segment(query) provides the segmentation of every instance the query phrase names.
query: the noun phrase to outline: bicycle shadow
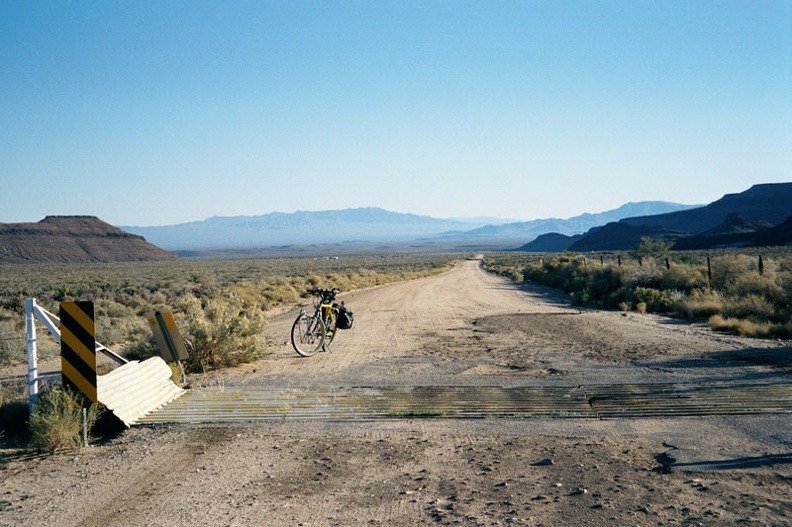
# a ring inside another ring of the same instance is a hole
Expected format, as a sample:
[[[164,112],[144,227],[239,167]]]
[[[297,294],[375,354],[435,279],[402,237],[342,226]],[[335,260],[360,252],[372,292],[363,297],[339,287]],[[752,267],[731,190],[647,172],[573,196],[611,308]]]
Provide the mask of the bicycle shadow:
[[[698,471],[704,472],[725,471],[766,468],[792,464],[792,453],[776,454],[768,454],[760,456],[750,456],[728,459],[681,462],[677,462],[672,453],[664,452],[655,456],[655,460],[661,465],[661,470],[666,472],[677,471],[689,472]]]

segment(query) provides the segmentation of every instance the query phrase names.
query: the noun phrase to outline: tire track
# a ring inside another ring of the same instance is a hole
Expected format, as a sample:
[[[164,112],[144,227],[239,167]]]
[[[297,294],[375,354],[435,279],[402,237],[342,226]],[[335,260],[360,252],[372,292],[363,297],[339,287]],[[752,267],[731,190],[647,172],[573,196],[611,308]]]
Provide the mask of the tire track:
[[[133,471],[137,476],[119,481],[114,493],[98,504],[76,525],[80,527],[105,527],[109,525],[132,525],[138,522],[142,513],[141,508],[148,507],[152,500],[167,493],[168,489],[183,480],[196,471],[196,466],[201,463],[205,454],[212,450],[225,448],[226,444],[233,440],[232,433],[228,428],[205,428],[196,430],[187,443],[176,445],[172,451],[160,452],[154,462],[155,466],[145,471]]]

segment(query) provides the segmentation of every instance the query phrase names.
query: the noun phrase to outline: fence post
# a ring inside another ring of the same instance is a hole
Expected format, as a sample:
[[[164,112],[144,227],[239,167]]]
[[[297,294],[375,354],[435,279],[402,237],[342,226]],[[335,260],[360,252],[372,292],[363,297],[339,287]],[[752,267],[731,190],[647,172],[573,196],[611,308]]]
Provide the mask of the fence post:
[[[708,279],[711,284],[712,276],[711,261],[710,256],[707,256],[707,261]]]
[[[34,298],[25,298],[25,304],[26,336],[28,363],[28,382],[29,404],[29,411],[31,415],[35,406],[38,402],[38,382],[37,359],[37,350],[35,320],[34,307]]]
[[[761,255],[759,255],[758,260],[758,266],[759,274],[762,275],[763,275],[764,271],[764,266],[763,259]]]

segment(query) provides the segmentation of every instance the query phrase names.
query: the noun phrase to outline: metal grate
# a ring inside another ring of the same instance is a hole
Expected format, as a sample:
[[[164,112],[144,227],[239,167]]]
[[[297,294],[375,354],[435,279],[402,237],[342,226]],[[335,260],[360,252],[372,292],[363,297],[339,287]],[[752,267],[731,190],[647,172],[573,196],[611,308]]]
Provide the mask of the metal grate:
[[[792,413],[792,383],[742,384],[729,384],[724,383],[706,386],[685,384],[634,384],[584,387],[583,391],[600,418],[634,417],[656,417],[782,413]]]
[[[451,386],[379,387],[236,388],[194,389],[170,404],[139,419],[139,424],[175,422],[183,423],[304,419],[353,420],[387,418],[506,418],[517,419],[540,418],[621,418],[720,415],[733,414],[792,413],[792,383],[769,384],[723,384],[708,386],[672,384],[631,384],[579,387],[461,387]]]
[[[424,387],[379,387],[255,389],[232,388],[194,390],[160,410],[140,419],[138,423],[240,421],[278,419],[360,419],[417,417],[480,418],[597,417],[579,389],[530,387],[511,388],[491,387]]]

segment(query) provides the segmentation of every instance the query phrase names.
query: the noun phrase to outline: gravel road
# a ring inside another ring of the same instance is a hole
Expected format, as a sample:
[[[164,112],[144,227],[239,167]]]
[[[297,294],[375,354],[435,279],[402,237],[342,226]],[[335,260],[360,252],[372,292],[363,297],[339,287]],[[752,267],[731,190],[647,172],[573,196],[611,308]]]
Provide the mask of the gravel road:
[[[390,419],[359,421],[291,420],[225,424],[139,426],[75,454],[36,455],[8,448],[0,449],[0,526],[15,526],[450,525],[792,525],[792,413],[661,418],[589,419]],[[193,390],[208,386],[502,386],[595,386],[680,383],[704,387],[727,383],[787,386],[792,368],[789,342],[748,340],[711,333],[706,327],[655,316],[576,309],[557,291],[519,286],[481,271],[479,260],[469,260],[440,276],[347,293],[340,296],[355,313],[355,327],[338,335],[332,351],[309,358],[298,358],[287,341],[294,309],[272,318],[267,330],[273,354],[256,364],[192,379]]]

